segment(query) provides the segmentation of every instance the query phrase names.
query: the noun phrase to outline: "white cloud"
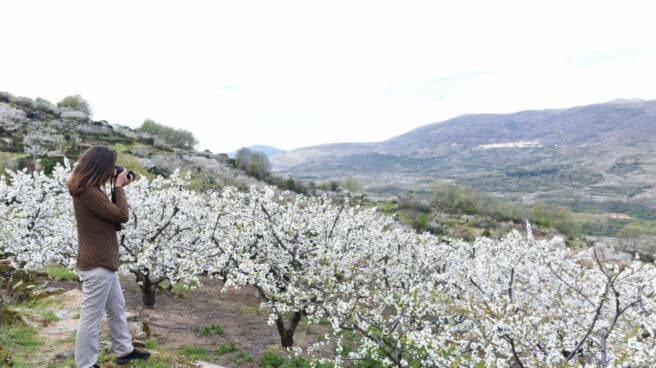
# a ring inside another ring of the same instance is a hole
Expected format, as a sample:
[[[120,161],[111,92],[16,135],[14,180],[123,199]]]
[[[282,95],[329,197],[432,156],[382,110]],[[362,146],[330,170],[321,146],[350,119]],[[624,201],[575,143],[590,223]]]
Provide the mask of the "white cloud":
[[[266,144],[288,148],[329,142],[382,140],[421,125],[465,113],[514,111],[531,108],[560,107],[603,101],[619,97],[656,98],[656,32],[651,2],[553,1],[539,3],[526,1],[393,2],[375,1],[288,2],[284,1],[203,2],[127,1],[102,2],[82,1],[22,1],[4,3],[0,28],[3,38],[0,72],[0,89],[30,97],[42,96],[55,101],[68,94],[80,93],[92,103],[96,118],[136,126],[146,117],[194,132],[201,142],[200,148],[229,152],[243,145]]]

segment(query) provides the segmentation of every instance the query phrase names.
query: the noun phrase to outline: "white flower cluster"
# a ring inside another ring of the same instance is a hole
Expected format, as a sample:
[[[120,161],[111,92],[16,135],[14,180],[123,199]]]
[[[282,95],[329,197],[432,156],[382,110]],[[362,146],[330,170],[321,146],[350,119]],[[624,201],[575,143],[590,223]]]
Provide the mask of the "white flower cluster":
[[[69,171],[68,167],[57,166],[50,177],[41,172],[28,173],[26,169],[15,172],[7,170],[8,178],[0,177],[0,217],[2,224],[0,231],[0,253],[11,253],[16,255],[18,260],[25,263],[25,267],[33,269],[51,263],[57,263],[71,267],[75,264],[76,246],[76,231],[73,216],[72,202],[65,187],[61,184]]]
[[[656,364],[656,266],[636,261],[621,263],[609,261],[593,248],[576,252],[566,247],[560,239],[538,240],[513,233],[501,240],[481,238],[472,243],[460,241],[443,242],[429,234],[418,234],[373,209],[334,203],[331,198],[281,195],[270,187],[253,187],[245,193],[232,186],[203,194],[185,189],[186,181],[177,171],[169,178],[141,179],[126,188],[131,218],[119,234],[122,270],[135,274],[145,295],[162,282],[195,284],[200,274],[225,279],[225,288],[249,286],[256,288],[271,312],[269,323],[277,327],[283,346],[292,347],[294,331],[303,316],[312,322],[331,324],[331,339],[343,354],[332,359],[340,366],[359,359],[373,358],[394,366],[496,366],[500,367],[569,366],[650,366]],[[71,167],[56,167],[51,178],[39,173],[11,172],[0,183],[0,252],[13,252],[30,268],[55,261],[72,267],[75,255],[75,230],[70,197],[61,183]],[[349,334],[358,338],[348,355],[340,348]],[[309,353],[325,359],[325,341],[309,348]]]

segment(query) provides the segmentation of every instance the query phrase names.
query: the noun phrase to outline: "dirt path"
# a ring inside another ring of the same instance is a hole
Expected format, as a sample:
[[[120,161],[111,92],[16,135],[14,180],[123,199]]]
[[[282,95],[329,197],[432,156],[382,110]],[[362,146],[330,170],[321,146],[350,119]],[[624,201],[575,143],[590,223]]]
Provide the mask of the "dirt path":
[[[33,353],[30,362],[36,366],[46,366],[57,354],[61,355],[61,360],[71,356],[74,345],[74,339],[79,317],[80,293],[79,289],[72,289],[60,294],[54,295],[46,298],[36,303],[29,308],[19,309],[23,317],[24,321],[36,329],[42,342]]]

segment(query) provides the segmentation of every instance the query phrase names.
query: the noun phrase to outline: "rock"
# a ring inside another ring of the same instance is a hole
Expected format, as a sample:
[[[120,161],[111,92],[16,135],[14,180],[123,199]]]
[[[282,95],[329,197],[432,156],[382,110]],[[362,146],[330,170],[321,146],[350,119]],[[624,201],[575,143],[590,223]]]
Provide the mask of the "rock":
[[[68,351],[58,352],[50,359],[49,364],[50,365],[56,365],[58,364],[66,361],[73,358],[74,354],[74,350],[66,350]]]
[[[215,364],[202,361],[194,361],[193,363],[195,368],[226,368]]]
[[[54,312],[54,314],[57,318],[62,319],[68,316],[71,312],[70,310],[64,309],[65,310],[61,310]]]
[[[139,315],[128,311],[126,311],[125,314],[126,318],[128,322],[134,322],[139,321]]]
[[[9,290],[9,294],[13,302],[17,303],[17,304],[29,299],[33,286],[28,288],[28,286],[33,285],[37,285],[33,274],[24,270],[15,270],[10,276],[7,286]]]
[[[51,321],[40,316],[36,316],[30,319],[44,327],[48,326],[49,325]]]
[[[136,340],[142,341],[146,339],[146,335],[143,330],[141,322],[129,322],[128,325],[130,333],[133,339]]]
[[[101,339],[100,344],[100,351],[104,352],[106,354],[111,354],[112,352],[112,344],[109,340],[105,339]]]
[[[29,288],[29,290],[35,289],[31,292],[31,294],[29,298],[33,300],[37,300],[42,299],[49,296],[59,294],[60,294],[66,291],[62,288],[48,287],[45,288],[41,287],[36,288],[32,287],[33,288]]]

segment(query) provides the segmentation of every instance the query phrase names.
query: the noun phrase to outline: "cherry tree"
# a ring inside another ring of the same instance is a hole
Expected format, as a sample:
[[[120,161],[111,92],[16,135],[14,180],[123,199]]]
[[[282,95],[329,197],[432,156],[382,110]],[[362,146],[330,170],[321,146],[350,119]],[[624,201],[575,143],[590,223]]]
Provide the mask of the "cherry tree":
[[[155,304],[155,290],[165,282],[195,285],[203,274],[225,279],[225,288],[253,286],[271,311],[268,321],[278,329],[283,347],[293,348],[295,331],[303,316],[313,323],[328,320],[332,329],[332,341],[340,352],[345,330],[358,337],[350,354],[332,358],[337,365],[371,357],[391,366],[578,366],[643,366],[656,364],[656,265],[635,260],[615,261],[596,248],[575,251],[565,246],[561,239],[533,240],[529,226],[526,237],[514,232],[500,240],[481,238],[469,243],[461,240],[442,240],[430,234],[419,234],[373,209],[333,201],[329,196],[307,197],[255,186],[245,193],[232,186],[202,194],[186,189],[187,181],[177,170],[170,178],[140,179],[126,188],[131,217],[118,234],[122,271],[134,274],[148,306]],[[51,177],[41,172],[9,171],[0,181],[0,252],[15,254],[25,268],[35,268],[54,262],[73,268],[77,244],[72,201],[62,181],[70,172],[70,164],[56,166]],[[321,356],[323,342],[309,348],[309,352]]]
[[[428,236],[396,242],[416,256],[401,255],[399,271],[412,270],[396,284],[374,283],[346,307],[332,314],[342,319],[333,323],[333,327],[353,330],[364,338],[359,351],[351,354],[355,359],[374,355],[395,366],[407,366],[412,362],[424,366],[483,365],[488,366],[545,366],[578,365],[613,366],[624,364],[639,365],[654,362],[656,344],[653,332],[655,314],[654,287],[656,276],[654,265],[637,262],[620,263],[610,262],[594,248],[576,253],[566,247],[560,239],[538,241],[514,233],[499,241],[482,238],[473,243],[462,242],[440,243]]]
[[[654,362],[656,343],[652,329],[656,311],[654,287],[656,280],[656,270],[653,265],[635,261],[623,263],[608,261],[602,253],[594,248],[578,252],[568,249],[559,238],[537,241],[514,233],[502,240],[478,239],[467,251],[460,254],[465,262],[454,263],[449,272],[460,285],[464,285],[460,300],[470,319],[467,340],[479,342],[478,354],[484,353],[488,364],[503,366],[515,365],[520,366],[586,364],[606,367],[630,362],[634,356],[640,362]]]
[[[150,181],[143,177],[125,188],[129,206],[130,219],[118,234],[121,251],[121,271],[134,274],[143,295],[143,303],[150,307],[154,306],[156,289],[165,281],[170,285],[181,282],[187,285],[194,285],[199,283],[198,275],[205,271],[206,240],[203,236],[202,224],[206,222],[209,215],[204,197],[198,193],[184,188],[188,183],[177,170],[168,178],[158,177]]]
[[[7,178],[2,180],[0,187],[0,200],[3,204],[2,210],[3,224],[0,239],[4,245],[4,252],[14,254],[24,267],[30,269],[35,269],[51,263],[58,263],[70,267],[74,266],[77,247],[75,224],[72,220],[72,205],[63,181],[70,170],[68,160],[64,166],[58,165],[53,169],[52,177],[37,171],[30,173],[26,170],[16,171],[7,170]]]

